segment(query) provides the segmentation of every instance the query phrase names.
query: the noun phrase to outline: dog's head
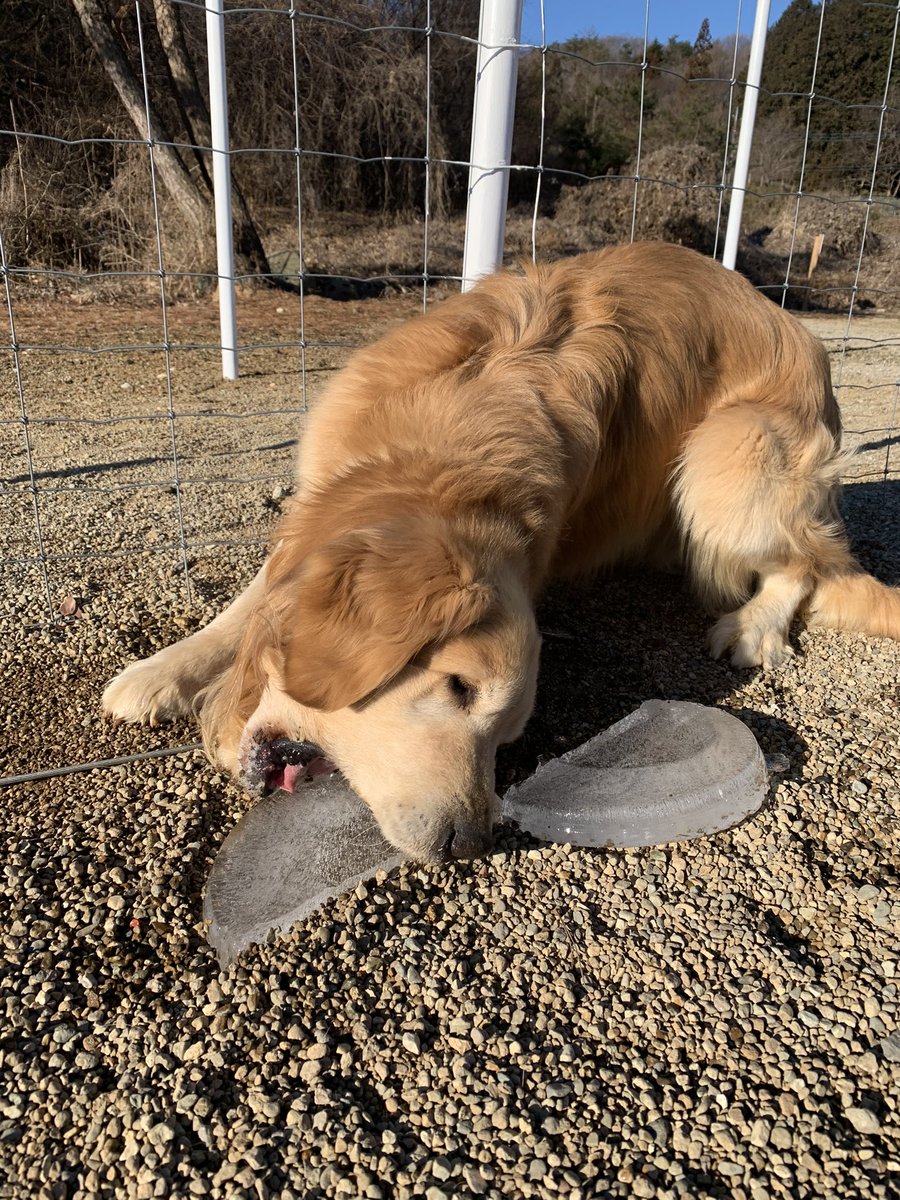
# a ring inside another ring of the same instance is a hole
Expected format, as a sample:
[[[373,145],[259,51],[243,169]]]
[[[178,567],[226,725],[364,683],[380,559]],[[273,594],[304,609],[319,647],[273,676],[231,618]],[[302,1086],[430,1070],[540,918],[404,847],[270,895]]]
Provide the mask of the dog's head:
[[[517,738],[532,710],[540,640],[521,575],[504,552],[502,530],[479,538],[437,517],[408,514],[342,534],[309,552],[286,537],[270,563],[266,601],[250,628],[224,694],[241,719],[209,732],[219,741],[220,757],[257,791],[292,785],[298,773],[316,769],[317,753],[335,763],[370,808],[389,841],[419,860],[474,856],[488,849],[497,812],[493,768],[498,744]],[[222,694],[204,709],[204,718],[215,718]]]

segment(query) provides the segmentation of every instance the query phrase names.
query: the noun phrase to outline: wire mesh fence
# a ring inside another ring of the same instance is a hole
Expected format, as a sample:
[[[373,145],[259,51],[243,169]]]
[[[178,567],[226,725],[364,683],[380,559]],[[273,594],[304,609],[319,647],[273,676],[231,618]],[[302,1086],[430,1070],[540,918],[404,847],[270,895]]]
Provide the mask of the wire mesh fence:
[[[42,104],[34,88],[12,98],[0,132],[0,269],[7,334],[0,349],[7,369],[0,419],[4,463],[1,557],[15,587],[22,626],[74,620],[82,597],[112,574],[180,576],[186,606],[201,564],[228,551],[233,569],[256,564],[291,480],[294,452],[309,402],[355,346],[456,289],[460,282],[478,10],[473,0],[412,0],[403,4],[228,5],[224,12],[231,118],[240,379],[222,382],[211,215],[211,145],[205,99],[205,6],[185,0],[136,0],[114,15],[95,0],[74,0],[60,26],[67,36],[71,105]],[[801,59],[786,75],[787,28],[770,33],[737,265],[775,302],[801,312],[832,351],[849,446],[859,450],[851,478],[884,483],[895,479],[900,363],[900,199],[900,94],[895,61],[900,5],[825,0],[796,37]],[[548,42],[546,2],[525,5],[505,257],[553,257],[635,238],[673,239],[720,256],[733,188],[735,144],[745,100],[749,10],[738,0],[727,37],[659,40],[651,0],[617,9],[617,24],[640,30],[634,38],[589,36]],[[865,78],[833,69],[852,23],[872,32]]]

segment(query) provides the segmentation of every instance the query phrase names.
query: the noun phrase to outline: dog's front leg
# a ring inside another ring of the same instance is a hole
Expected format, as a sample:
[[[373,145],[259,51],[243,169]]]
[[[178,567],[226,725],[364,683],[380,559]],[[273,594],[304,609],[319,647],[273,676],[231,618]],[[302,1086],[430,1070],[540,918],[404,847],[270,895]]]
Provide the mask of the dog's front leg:
[[[109,683],[102,697],[103,708],[113,717],[130,722],[154,724],[193,712],[196,698],[234,659],[250,614],[264,595],[266,565],[264,565],[247,588],[205,628],[143,660],[131,664]]]

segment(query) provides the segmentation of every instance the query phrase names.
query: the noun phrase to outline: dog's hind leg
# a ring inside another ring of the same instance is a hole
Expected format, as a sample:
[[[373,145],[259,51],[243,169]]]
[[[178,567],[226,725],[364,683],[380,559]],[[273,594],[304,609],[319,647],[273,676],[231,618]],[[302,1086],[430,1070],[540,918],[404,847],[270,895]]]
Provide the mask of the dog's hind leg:
[[[735,666],[778,667],[793,654],[787,638],[793,617],[815,591],[820,576],[853,565],[833,496],[841,461],[836,436],[824,423],[812,420],[803,425],[795,414],[780,407],[743,402],[712,411],[689,436],[674,478],[676,504],[689,565],[696,586],[714,609],[738,605],[721,617],[710,633],[711,652],[718,658],[729,651]]]
[[[103,708],[112,716],[125,721],[154,724],[193,712],[197,697],[234,659],[249,617],[264,593],[265,565],[245,590],[208,625],[194,634],[160,651],[148,658],[131,664],[108,684],[102,699]]]

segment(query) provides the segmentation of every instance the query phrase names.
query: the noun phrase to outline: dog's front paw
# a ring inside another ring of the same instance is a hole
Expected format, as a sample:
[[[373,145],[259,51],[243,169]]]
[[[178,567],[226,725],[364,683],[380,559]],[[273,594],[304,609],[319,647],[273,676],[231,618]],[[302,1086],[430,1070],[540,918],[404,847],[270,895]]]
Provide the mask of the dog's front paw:
[[[154,725],[192,712],[197,686],[165,667],[164,652],[131,664],[108,684],[102,696],[102,708],[115,719],[127,722]]]

